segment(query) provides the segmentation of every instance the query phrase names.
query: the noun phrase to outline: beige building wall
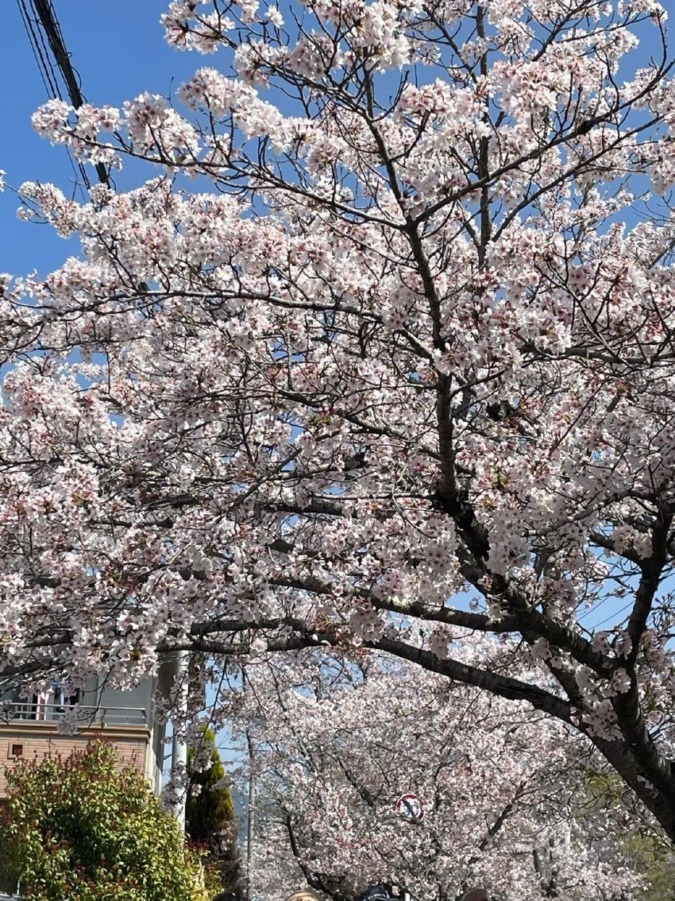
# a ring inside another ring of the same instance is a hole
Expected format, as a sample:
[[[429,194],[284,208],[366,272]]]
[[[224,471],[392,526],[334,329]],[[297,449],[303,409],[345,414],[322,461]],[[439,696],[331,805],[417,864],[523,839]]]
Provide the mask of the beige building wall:
[[[67,735],[58,732],[56,723],[49,722],[14,720],[0,724],[0,799],[6,798],[6,770],[14,767],[22,760],[42,759],[49,756],[68,757],[74,750],[84,750],[89,743],[96,740],[110,741],[114,744],[123,763],[133,766],[146,777],[154,788],[154,756],[150,752],[151,731],[147,728],[138,726],[99,726],[88,728],[75,735]]]

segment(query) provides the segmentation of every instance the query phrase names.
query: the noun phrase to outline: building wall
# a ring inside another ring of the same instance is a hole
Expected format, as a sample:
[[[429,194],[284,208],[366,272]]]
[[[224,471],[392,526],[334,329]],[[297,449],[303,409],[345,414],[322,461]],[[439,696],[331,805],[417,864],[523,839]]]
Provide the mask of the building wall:
[[[162,771],[163,765],[165,728],[163,724],[156,722],[154,698],[158,682],[156,678],[147,678],[131,689],[119,690],[106,686],[99,689],[97,706],[106,722],[112,724],[119,721],[121,711],[128,711],[128,723],[133,724],[146,724],[150,730],[150,738],[146,756],[145,774],[154,792],[159,795],[162,787]]]
[[[148,677],[132,688],[125,690],[119,690],[106,686],[101,689],[98,704],[103,711],[107,710],[111,711],[118,710],[136,714],[133,721],[136,722],[138,718],[142,717],[147,725],[151,723],[153,707],[153,696],[157,681]],[[87,703],[86,699],[83,703]]]
[[[89,717],[89,724],[81,726],[76,736],[70,736],[58,731],[57,721],[69,703],[65,700],[58,700],[58,690],[52,697],[43,699],[46,706],[40,707],[36,702],[36,697],[22,697],[18,689],[0,696],[0,700],[28,705],[28,710],[21,712],[15,707],[14,715],[22,718],[0,720],[0,800],[5,796],[4,767],[16,765],[16,758],[12,754],[12,744],[23,744],[23,759],[56,754],[66,757],[74,750],[85,747],[91,739],[103,737],[114,742],[124,761],[132,763],[145,775],[152,790],[157,794],[161,792],[166,751],[165,738],[166,726],[156,718],[154,697],[158,686],[162,694],[167,694],[175,676],[176,663],[173,655],[168,655],[160,667],[157,678],[145,678],[136,686],[127,690],[119,690],[93,677],[79,694],[78,704],[83,718]]]
[[[7,723],[0,723],[0,799],[6,797],[6,769],[11,769],[22,760],[42,759],[49,756],[68,757],[73,751],[84,750],[91,741],[102,739],[114,743],[123,763],[133,766],[153,782],[154,772],[148,773],[150,759],[149,748],[151,735],[149,729],[141,727],[103,727],[87,729],[75,735],[66,735],[57,731],[57,724],[37,721],[11,721]],[[21,757],[16,754],[17,746],[21,746]]]

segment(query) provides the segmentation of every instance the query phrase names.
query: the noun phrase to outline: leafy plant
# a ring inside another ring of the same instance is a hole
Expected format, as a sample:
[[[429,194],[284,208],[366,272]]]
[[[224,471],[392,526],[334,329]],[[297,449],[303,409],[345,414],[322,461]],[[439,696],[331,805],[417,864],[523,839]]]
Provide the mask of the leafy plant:
[[[188,848],[177,822],[163,810],[158,799],[151,793],[142,775],[131,767],[122,765],[115,747],[99,741],[65,759],[54,757],[27,762],[8,774],[9,795],[3,830],[4,844],[15,861],[23,895],[36,901],[206,901],[200,858]]]

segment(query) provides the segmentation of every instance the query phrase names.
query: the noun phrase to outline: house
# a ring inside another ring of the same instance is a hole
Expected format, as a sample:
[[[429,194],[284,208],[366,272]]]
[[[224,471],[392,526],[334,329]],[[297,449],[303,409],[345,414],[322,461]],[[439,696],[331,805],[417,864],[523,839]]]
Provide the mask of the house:
[[[49,692],[26,699],[17,691],[7,693],[0,698],[0,803],[6,796],[6,772],[21,761],[55,755],[66,757],[76,750],[85,748],[90,741],[100,739],[111,742],[116,746],[123,762],[132,765],[145,775],[155,793],[160,794],[164,759],[165,726],[156,719],[154,699],[157,690],[166,691],[174,678],[175,661],[168,660],[160,669],[158,677],[145,679],[132,689],[123,691],[113,688],[103,680],[93,680],[75,696],[65,696],[56,683]]]

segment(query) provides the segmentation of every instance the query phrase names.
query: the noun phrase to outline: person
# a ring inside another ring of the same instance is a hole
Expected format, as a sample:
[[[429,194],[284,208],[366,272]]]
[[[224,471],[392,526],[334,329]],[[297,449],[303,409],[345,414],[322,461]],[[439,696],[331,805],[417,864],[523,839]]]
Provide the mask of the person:
[[[387,887],[381,883],[377,885],[372,885],[365,889],[361,894],[356,897],[355,901],[392,901],[392,895]]]
[[[319,894],[310,888],[302,889],[291,894],[285,901],[321,901]]]

